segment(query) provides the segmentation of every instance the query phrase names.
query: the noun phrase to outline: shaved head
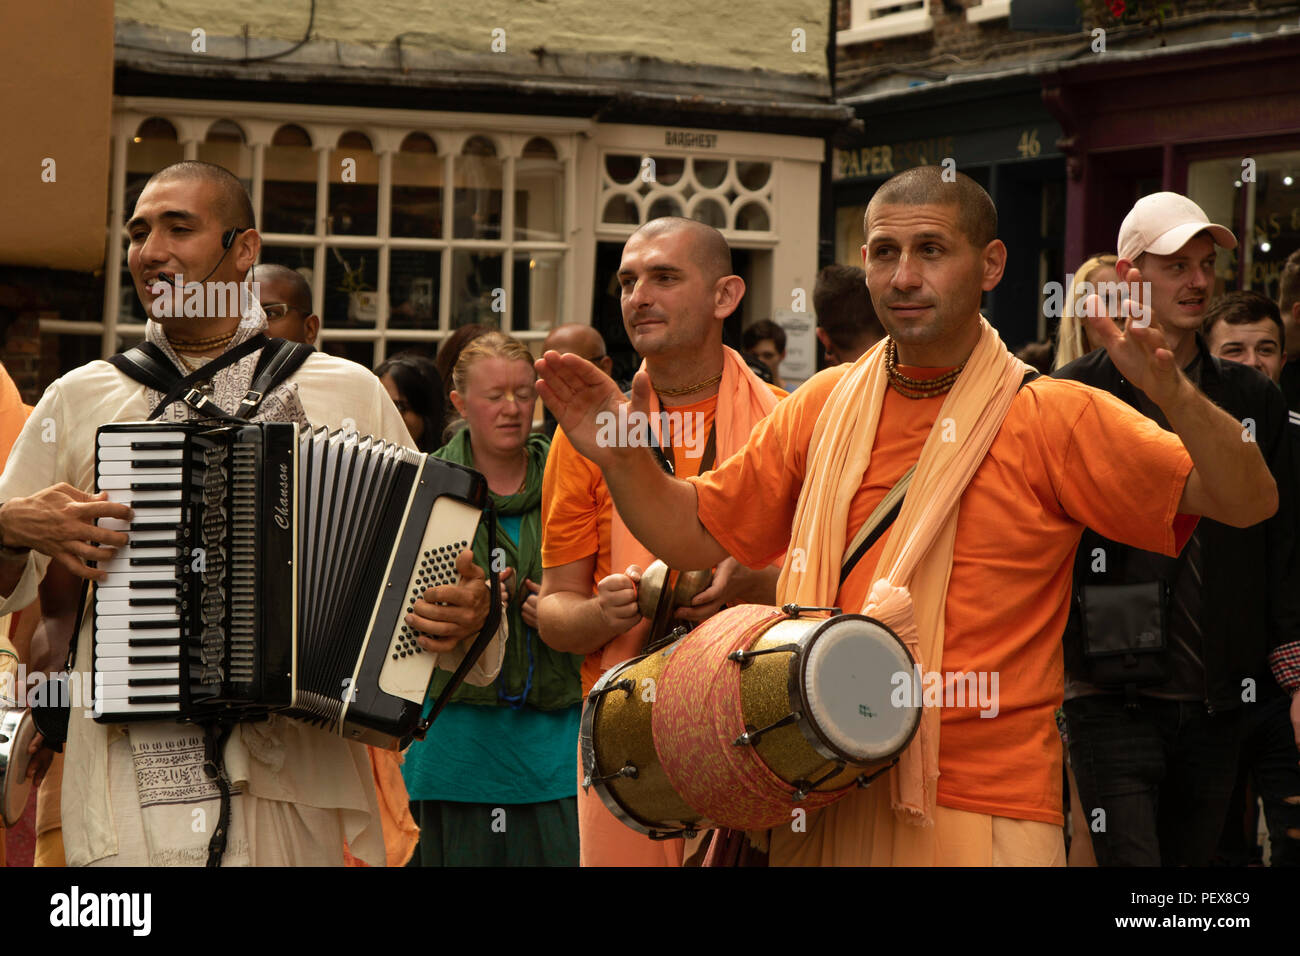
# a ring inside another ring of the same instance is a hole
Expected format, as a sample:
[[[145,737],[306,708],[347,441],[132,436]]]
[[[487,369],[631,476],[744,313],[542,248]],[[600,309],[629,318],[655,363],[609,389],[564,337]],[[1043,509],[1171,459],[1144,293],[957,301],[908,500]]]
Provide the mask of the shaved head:
[[[567,323],[555,327],[547,336],[543,344],[543,351],[554,350],[563,354],[576,353],[590,361],[594,361],[605,355],[605,344],[599,332],[591,326],[580,323]]]
[[[151,176],[146,184],[146,188],[155,181],[170,180],[202,181],[213,185],[216,197],[216,213],[225,228],[234,227],[251,230],[255,225],[253,208],[249,194],[240,180],[223,167],[202,161],[191,160],[179,162],[163,168]]]
[[[263,264],[256,267],[256,277],[260,285],[268,287],[274,286],[274,290],[268,289],[263,298],[269,301],[282,302],[298,310],[305,316],[312,313],[312,291],[306,280],[298,271],[279,264]]]
[[[712,282],[724,276],[732,274],[731,250],[726,240],[718,230],[702,222],[680,217],[661,217],[648,222],[637,230],[631,238],[643,236],[647,238],[679,231],[687,231],[691,237],[691,257],[700,268],[707,280]]]
[[[987,192],[970,177],[960,172],[955,172],[955,181],[944,181],[945,170],[938,166],[922,166],[906,170],[885,182],[873,195],[868,205],[864,219],[864,233],[869,232],[869,224],[873,211],[886,204],[917,206],[924,205],[954,206],[957,210],[957,227],[976,249],[982,249],[997,238],[998,225],[996,208]]]

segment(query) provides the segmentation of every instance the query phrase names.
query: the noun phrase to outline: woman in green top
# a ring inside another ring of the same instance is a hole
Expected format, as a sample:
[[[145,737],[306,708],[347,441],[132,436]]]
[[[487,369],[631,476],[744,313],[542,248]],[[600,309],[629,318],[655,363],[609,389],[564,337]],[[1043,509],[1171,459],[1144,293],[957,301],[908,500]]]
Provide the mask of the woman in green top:
[[[412,865],[578,865],[576,802],[576,746],[581,710],[580,657],[551,650],[537,635],[537,603],[541,577],[541,490],[549,440],[530,431],[536,395],[533,360],[525,345],[497,331],[476,338],[460,355],[453,372],[451,400],[468,425],[434,455],[477,469],[487,480],[498,515],[497,554],[489,554],[485,527],[473,542],[476,561],[486,569],[493,563],[508,581],[509,636],[501,673],[493,687],[461,687],[432,727],[426,740],[411,745],[402,770],[421,835]],[[438,672],[428,699],[435,699],[448,675]]]

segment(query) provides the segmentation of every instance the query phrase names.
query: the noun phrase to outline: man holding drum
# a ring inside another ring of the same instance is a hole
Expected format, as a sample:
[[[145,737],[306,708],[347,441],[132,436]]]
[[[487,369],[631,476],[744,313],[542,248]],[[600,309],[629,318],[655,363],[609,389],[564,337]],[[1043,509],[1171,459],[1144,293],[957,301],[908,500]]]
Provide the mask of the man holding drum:
[[[632,345],[644,358],[644,389],[654,391],[641,406],[641,417],[593,419],[590,443],[630,445],[661,468],[680,476],[699,474],[743,446],[753,426],[771,412],[785,392],[759,380],[738,353],[722,345],[723,321],[736,309],[744,293],[744,280],[731,273],[730,249],[718,230],[693,220],[665,217],[643,225],[626,243],[619,271],[623,319]],[[637,583],[657,551],[644,549],[645,535],[631,535],[613,506],[596,462],[601,457],[574,446],[559,428],[554,435],[543,486],[543,581],[539,609],[540,635],[553,649],[588,655],[581,671],[585,695],[605,670],[640,653],[649,625],[638,610]],[[683,845],[676,841],[654,842],[623,827],[595,795],[578,789],[581,864],[586,865],[680,865]],[[771,603],[777,570],[760,562],[754,572],[721,551],[699,564],[667,563],[678,570],[717,568],[712,584],[678,614],[687,621],[702,621],[726,603]],[[576,354],[573,358],[601,378],[614,398],[622,398],[614,381]],[[658,441],[660,453],[648,452],[647,441]]]
[[[874,305],[890,336],[855,363],[820,372],[755,429],[746,447],[704,477],[681,481],[664,474],[645,451],[599,445],[596,417],[622,401],[613,385],[575,356],[544,356],[539,391],[576,447],[600,466],[621,514],[636,537],[674,567],[707,566],[729,553],[757,568],[788,550],[776,602],[836,606],[882,619],[906,642],[928,687],[932,675],[946,687],[976,674],[998,689],[996,707],[954,706],[948,693],[927,703],[920,730],[890,775],[793,825],[769,831],[772,864],[1063,865],[1060,746],[1053,715],[1063,696],[1061,635],[1068,609],[1073,556],[1084,526],[1147,550],[1176,554],[1202,514],[1239,527],[1259,522],[1277,510],[1277,491],[1265,462],[1236,421],[1204,399],[1175,366],[1158,330],[1137,317],[1121,332],[1093,299],[1090,321],[1122,374],[1163,409],[1176,434],[1164,432],[1112,396],[1068,381],[1032,380],[979,313],[981,294],[999,283],[1008,253],[996,236],[996,212],[986,192],[963,174],[951,183],[939,167],[921,167],[895,176],[875,193],[865,217],[864,269]],[[845,545],[914,464],[898,517],[839,584]],[[649,383],[637,376],[631,407],[645,408]],[[1134,269],[1123,279],[1138,289],[1142,278]]]

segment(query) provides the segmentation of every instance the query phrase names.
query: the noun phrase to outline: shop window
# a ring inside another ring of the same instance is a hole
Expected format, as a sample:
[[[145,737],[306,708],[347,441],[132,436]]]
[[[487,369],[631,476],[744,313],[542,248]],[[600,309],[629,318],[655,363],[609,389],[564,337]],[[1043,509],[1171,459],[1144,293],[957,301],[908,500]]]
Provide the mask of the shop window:
[[[503,324],[502,319],[509,307],[503,283],[502,258],[500,254],[458,251],[452,257],[452,327],[477,323],[500,329]]]
[[[443,235],[443,204],[444,160],[438,156],[437,145],[433,138],[423,133],[411,133],[403,140],[398,152],[392,157],[391,234],[396,237],[439,238]]]
[[[928,0],[851,0],[850,7],[851,15],[849,28],[838,32],[836,44],[845,45],[867,41],[880,40],[927,32],[933,29],[934,24],[928,10]]]
[[[564,188],[564,168],[553,145],[547,140],[539,137],[528,141],[516,165],[515,184],[515,240],[520,241],[559,241],[563,239],[562,231]]]
[[[725,234],[736,231],[771,232],[774,228],[771,213],[774,190],[773,164],[769,161],[694,157],[672,157],[611,153],[604,157],[600,205],[602,226],[637,226],[657,217],[686,215],[717,228]]]
[[[515,253],[514,262],[514,301],[511,308],[511,331],[539,330],[548,331],[561,321],[559,317],[562,313],[562,254],[549,252]]]
[[[378,230],[378,158],[374,152],[369,137],[359,132],[345,132],[339,139],[337,147],[330,152],[329,164],[328,213],[326,223],[326,232],[342,235],[376,235]]]
[[[318,164],[310,135],[298,125],[284,125],[277,130],[265,151],[262,222],[262,229],[269,233],[311,234],[315,232]]]
[[[374,328],[378,318],[378,304],[377,279],[379,272],[379,249],[346,248],[332,247],[326,250],[325,267],[324,314],[333,328]]]
[[[491,140],[482,136],[474,136],[469,139],[455,160],[454,236],[458,238],[479,239],[501,239],[501,226],[503,165]]]
[[[440,294],[442,252],[438,250],[393,249],[390,253],[388,286],[389,304],[389,328],[411,329],[415,328],[436,329]]]
[[[1188,171],[1188,194],[1206,213],[1209,219],[1231,228],[1240,242],[1236,250],[1217,249],[1216,274],[1220,280],[1220,290],[1254,290],[1276,300],[1281,270],[1289,253],[1300,247],[1300,150],[1250,156],[1254,167],[1248,174],[1241,155],[1189,163]]]

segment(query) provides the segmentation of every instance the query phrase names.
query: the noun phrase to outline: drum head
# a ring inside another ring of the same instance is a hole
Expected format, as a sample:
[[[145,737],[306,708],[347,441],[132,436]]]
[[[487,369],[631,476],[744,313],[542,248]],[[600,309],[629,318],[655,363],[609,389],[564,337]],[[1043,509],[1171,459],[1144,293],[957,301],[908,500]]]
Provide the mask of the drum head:
[[[26,806],[32,785],[26,778],[30,760],[28,749],[36,730],[29,710],[24,709],[6,710],[0,717],[0,806],[5,824],[11,826],[18,822]]]
[[[895,693],[901,682],[913,680],[913,660],[901,641],[881,623],[861,615],[844,615],[830,619],[810,637],[800,677],[806,715],[815,733],[836,752],[853,763],[868,764],[890,758],[905,748],[919,723],[920,709],[912,705],[912,694]]]

